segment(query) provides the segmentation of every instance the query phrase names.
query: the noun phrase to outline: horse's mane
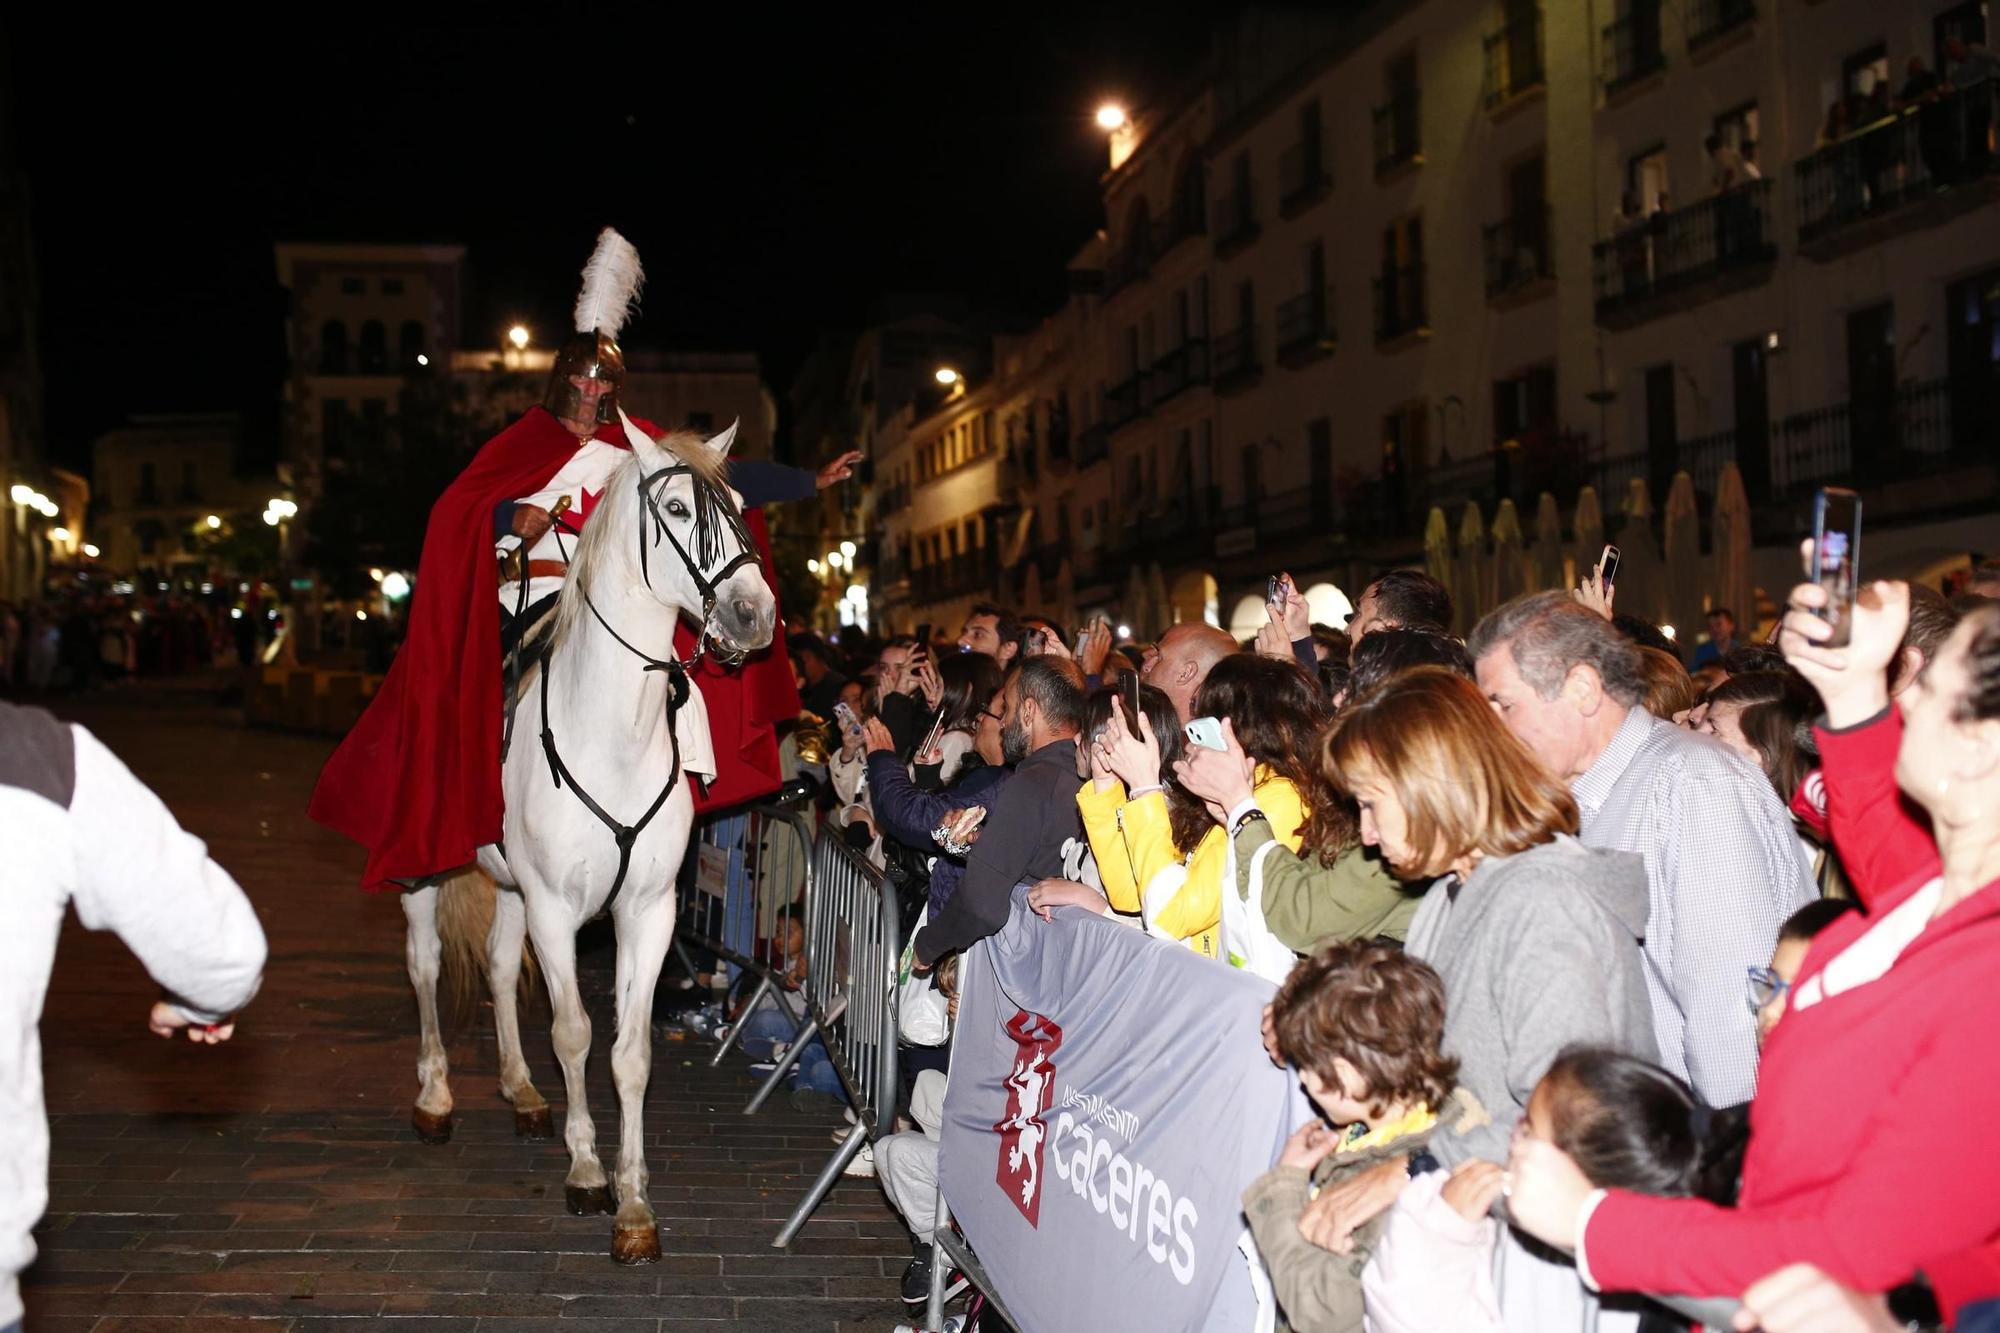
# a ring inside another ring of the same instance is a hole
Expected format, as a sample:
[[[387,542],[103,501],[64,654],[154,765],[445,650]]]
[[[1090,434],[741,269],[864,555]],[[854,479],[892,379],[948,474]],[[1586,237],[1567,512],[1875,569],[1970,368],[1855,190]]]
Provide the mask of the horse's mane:
[[[635,452],[628,455],[607,479],[603,496],[577,538],[570,557],[570,568],[554,614],[548,619],[551,650],[561,648],[589,612],[584,599],[598,568],[609,556],[614,543],[636,541],[639,478],[643,475],[641,458]],[[703,437],[691,431],[674,431],[655,442],[676,463],[688,465],[697,481],[727,487],[727,457],[707,447]]]

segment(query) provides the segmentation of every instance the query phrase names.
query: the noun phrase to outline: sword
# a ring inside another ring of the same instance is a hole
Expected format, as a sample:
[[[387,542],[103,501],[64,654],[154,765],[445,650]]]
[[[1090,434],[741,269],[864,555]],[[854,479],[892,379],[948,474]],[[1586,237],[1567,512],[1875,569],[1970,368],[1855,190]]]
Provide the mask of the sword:
[[[499,582],[503,585],[522,580],[526,572],[528,543],[524,540],[519,546],[499,556]],[[571,499],[567,494],[557,499],[549,512],[552,526],[560,521],[563,516],[571,507]]]

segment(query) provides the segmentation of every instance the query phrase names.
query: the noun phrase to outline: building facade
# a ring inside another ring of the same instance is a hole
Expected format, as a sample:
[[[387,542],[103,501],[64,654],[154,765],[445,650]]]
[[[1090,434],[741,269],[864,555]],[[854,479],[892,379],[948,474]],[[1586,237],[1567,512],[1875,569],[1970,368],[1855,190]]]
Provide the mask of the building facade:
[[[242,423],[234,414],[143,415],[97,438],[93,444],[91,541],[100,548],[99,565],[121,577],[145,570],[167,578],[175,572],[199,573],[209,567],[208,546],[238,528],[262,524],[261,513],[273,498],[282,498],[276,475],[246,476],[237,471]]]
[[[1059,600],[1035,556],[1048,543],[1087,556],[1081,515],[1036,490],[1031,541],[994,548],[988,592],[1029,603],[1031,564],[1047,611],[1140,608],[1158,622],[1203,616],[1243,633],[1259,623],[1265,578],[1285,568],[1304,586],[1352,588],[1377,568],[1422,559],[1425,519],[1437,507],[1456,531],[1469,501],[1487,526],[1507,499],[1526,523],[1546,490],[1569,526],[1582,486],[1593,487],[1615,538],[1627,506],[1662,513],[1675,475],[1687,471],[1706,517],[1725,465],[1737,465],[1754,510],[1758,582],[1771,593],[1788,583],[1818,485],[1856,485],[1868,496],[1870,570],[1917,577],[2000,547],[2000,173],[1995,172],[1992,83],[1922,100],[1912,72],[1951,70],[1953,42],[1987,38],[1985,1],[1620,0],[1616,5],[1538,5],[1529,0],[1421,0],[1303,29],[1250,21],[1221,43],[1199,88],[1120,133],[1103,186],[1107,224],[1094,259],[1102,279],[1050,321],[1087,331],[1068,353],[1066,376],[1095,382],[1075,408],[1075,478],[1108,463],[1098,549],[1112,579],[1078,581],[1074,603]],[[891,488],[882,527],[894,531],[893,500],[939,532],[984,513],[1001,528],[1026,495],[996,468],[991,492],[957,480],[931,497]],[[983,400],[1006,416],[1014,364],[1002,353]],[[946,429],[945,410],[907,425],[912,444]],[[912,596],[909,619],[937,619],[943,600]],[[1048,477],[1047,434],[1035,441],[1038,475]]]

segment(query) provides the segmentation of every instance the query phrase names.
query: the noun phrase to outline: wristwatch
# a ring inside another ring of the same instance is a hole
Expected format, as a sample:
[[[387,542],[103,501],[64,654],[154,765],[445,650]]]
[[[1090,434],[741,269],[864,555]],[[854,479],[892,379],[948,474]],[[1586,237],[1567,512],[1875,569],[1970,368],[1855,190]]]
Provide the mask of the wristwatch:
[[[1440,1162],[1429,1152],[1421,1150],[1408,1155],[1406,1159],[1408,1176],[1412,1179],[1431,1172],[1442,1170]]]

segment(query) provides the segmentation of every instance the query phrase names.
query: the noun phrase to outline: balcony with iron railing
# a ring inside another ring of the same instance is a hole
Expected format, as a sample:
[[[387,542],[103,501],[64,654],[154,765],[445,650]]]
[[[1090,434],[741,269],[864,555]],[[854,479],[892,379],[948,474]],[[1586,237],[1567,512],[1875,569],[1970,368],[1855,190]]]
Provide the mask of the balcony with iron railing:
[[[1198,485],[1158,499],[1141,515],[1134,515],[1134,521],[1108,531],[1106,551],[1127,560],[1184,557],[1203,544],[1201,539],[1211,536],[1219,528],[1222,515],[1219,487]]]
[[[1597,321],[1608,328],[1625,328],[1767,279],[1776,256],[1771,220],[1772,182],[1760,179],[1670,212],[1662,211],[1592,246]]]
[[[1542,37],[1543,20],[1538,10],[1512,19],[1484,38],[1484,102],[1489,111],[1498,110],[1541,90],[1545,83]]]
[[[1383,270],[1373,281],[1375,317],[1375,341],[1379,346],[1429,334],[1424,264],[1420,262]]]
[[[1104,272],[1105,292],[1108,296],[1146,277],[1150,271],[1150,234],[1134,238],[1130,245],[1111,254],[1106,260]]]
[[[1258,360],[1254,325],[1247,322],[1238,328],[1215,337],[1212,358],[1215,389],[1221,393],[1232,392],[1252,384],[1260,376],[1261,368]]]
[[[2000,172],[1987,140],[2000,85],[1988,80],[1902,110],[1804,158],[1795,167],[1800,252],[1813,259],[1831,258],[1890,236],[1937,223],[2000,198]]]
[[[1207,230],[1198,190],[1181,197],[1170,212],[1153,223],[1151,253],[1155,261],[1163,259],[1183,240],[1203,235]]]
[[[1602,76],[1606,98],[1613,98],[1661,71],[1665,65],[1659,3],[1635,4],[1627,15],[1607,25],[1602,32]]]
[[[1141,386],[1141,376],[1135,372],[1132,376],[1105,389],[1104,400],[1103,423],[1109,430],[1115,430],[1138,417],[1141,410],[1140,390]]]
[[[1550,217],[1546,205],[1541,205],[1483,228],[1486,294],[1489,301],[1512,301],[1545,291],[1554,276],[1550,261]]]
[[[1077,443],[1078,449],[1077,466],[1084,470],[1109,458],[1109,428],[1104,422],[1100,421],[1086,427],[1079,433]]]
[[[1756,0],[1685,0],[1686,40],[1690,55],[1696,55],[1739,30],[1745,30],[1756,17]]]
[[[1392,174],[1404,167],[1422,164],[1419,95],[1413,91],[1395,97],[1387,103],[1374,107],[1372,112],[1375,171],[1378,179]]]
[[[1190,338],[1158,359],[1147,376],[1146,399],[1149,406],[1163,403],[1188,387],[1207,382],[1209,377],[1209,344],[1205,338]]]
[[[1215,208],[1214,247],[1218,256],[1236,252],[1255,240],[1260,230],[1255,217],[1253,196],[1248,188],[1239,187],[1231,190],[1216,201]]]
[[[1331,193],[1332,177],[1325,160],[1321,141],[1316,137],[1302,140],[1284,150],[1280,158],[1280,215],[1287,218],[1295,217]]]
[[[1334,294],[1330,286],[1309,290],[1280,304],[1276,311],[1277,357],[1281,364],[1289,366],[1302,365],[1335,351],[1336,339]]]

